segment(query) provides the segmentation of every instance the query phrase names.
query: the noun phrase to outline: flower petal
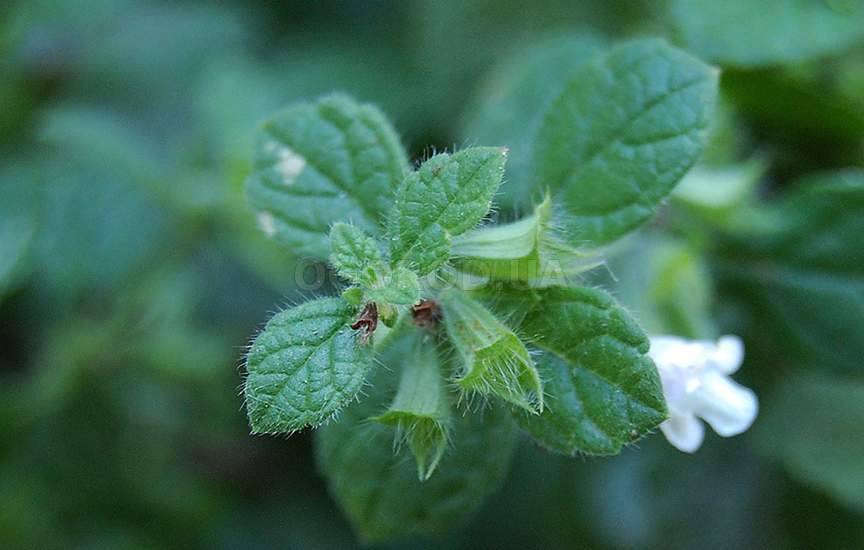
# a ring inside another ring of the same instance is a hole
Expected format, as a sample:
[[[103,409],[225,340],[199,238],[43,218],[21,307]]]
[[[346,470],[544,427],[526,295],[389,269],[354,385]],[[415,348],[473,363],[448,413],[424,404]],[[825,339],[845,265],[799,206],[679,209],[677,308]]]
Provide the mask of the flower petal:
[[[691,364],[693,355],[692,348],[692,344],[688,341],[680,337],[667,335],[660,335],[650,337],[650,347],[649,354],[658,366],[658,368],[665,367],[685,366]]]
[[[725,374],[732,374],[738,370],[743,362],[744,354],[744,348],[743,343],[739,337],[734,335],[725,335],[718,339],[712,354],[711,363],[716,369]]]
[[[704,437],[704,427],[700,421],[692,414],[677,414],[673,412],[668,419],[660,425],[662,431],[669,442],[678,449],[684,452],[691,453],[695,452],[702,444]]]
[[[749,389],[736,383],[723,374],[708,371],[702,375],[699,389],[691,395],[693,411],[711,425],[715,432],[722,436],[727,437],[739,434],[747,430],[752,424],[758,412],[758,401],[755,394]]]

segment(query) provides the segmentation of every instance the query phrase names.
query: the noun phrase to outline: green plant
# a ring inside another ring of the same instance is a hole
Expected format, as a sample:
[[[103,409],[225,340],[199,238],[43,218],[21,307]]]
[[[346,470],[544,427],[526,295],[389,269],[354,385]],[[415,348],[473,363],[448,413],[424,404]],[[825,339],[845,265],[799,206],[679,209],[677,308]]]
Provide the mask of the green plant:
[[[566,454],[614,454],[658,427],[668,417],[657,370],[648,355],[649,340],[628,312],[603,290],[581,284],[579,274],[603,262],[603,247],[644,225],[703,151],[716,93],[718,71],[658,40],[636,40],[613,49],[581,65],[545,108],[530,138],[532,175],[507,184],[529,188],[535,180],[538,202],[531,215],[509,223],[484,224],[505,173],[508,150],[502,147],[475,147],[431,156],[413,171],[394,129],[377,109],[337,94],[281,111],[262,126],[247,192],[264,232],[302,254],[329,263],[347,286],[340,296],[316,298],[276,314],[255,339],[248,354],[244,397],[253,433],[288,433],[319,425],[318,460],[334,494],[364,540],[381,541],[408,533],[444,530],[471,511],[505,477],[517,425],[546,448]],[[415,468],[400,456],[407,449],[414,456]]]

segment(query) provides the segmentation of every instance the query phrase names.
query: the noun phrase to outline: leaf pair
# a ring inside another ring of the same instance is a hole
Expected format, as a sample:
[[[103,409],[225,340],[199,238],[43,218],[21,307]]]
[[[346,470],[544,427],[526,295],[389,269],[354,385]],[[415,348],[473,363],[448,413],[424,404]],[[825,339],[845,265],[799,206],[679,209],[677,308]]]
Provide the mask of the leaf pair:
[[[488,493],[498,488],[508,468],[516,442],[516,431],[505,408],[492,406],[470,414],[450,414],[434,347],[427,342],[412,353],[399,346],[391,347],[383,359],[384,365],[401,364],[402,377],[388,408],[381,414],[393,394],[394,377],[384,368],[372,373],[370,397],[347,408],[336,423],[328,424],[317,433],[317,457],[332,493],[365,543],[384,542],[409,535],[445,531],[463,522]],[[537,361],[546,397],[542,413],[534,415],[517,408],[513,414],[520,426],[545,447],[564,453],[611,454],[646,434],[666,417],[656,369],[646,355],[648,340],[623,310],[604,292],[587,289],[551,289],[533,290],[515,288],[489,297],[498,312],[505,315],[525,333],[539,335],[533,345],[543,350]],[[416,468],[389,451],[394,434],[382,424],[426,426],[408,433],[406,440],[425,461],[418,460]],[[461,303],[470,297],[457,295],[442,301],[467,309],[477,307]],[[419,482],[416,469],[426,473],[426,481]],[[439,460],[435,476],[427,477]],[[470,371],[456,381],[461,385]],[[447,453],[440,451],[449,439]],[[454,341],[457,350],[467,349]]]
[[[438,154],[422,164],[418,170],[409,174],[398,188],[387,224],[387,241],[390,262],[385,261],[377,242],[359,228],[342,223],[335,223],[330,232],[331,262],[341,276],[358,285],[365,291],[366,300],[410,306],[420,298],[419,278],[432,272],[450,259],[452,239],[477,225],[490,210],[492,197],[500,185],[506,159],[506,151],[502,149],[477,147],[451,154]]]
[[[332,95],[311,104],[302,104],[282,112],[264,124],[258,145],[254,171],[247,184],[250,203],[258,212],[259,223],[264,231],[290,246],[295,253],[325,259],[331,251],[327,236],[334,222],[349,222],[374,237],[387,218],[390,257],[393,263],[412,268],[421,276],[429,273],[448,259],[450,238],[474,227],[486,214],[503,175],[506,150],[492,148],[473,148],[456,153],[434,155],[414,173],[408,167],[407,158],[395,132],[381,113],[372,106],[359,104],[345,96]],[[364,252],[375,254],[368,246]]]

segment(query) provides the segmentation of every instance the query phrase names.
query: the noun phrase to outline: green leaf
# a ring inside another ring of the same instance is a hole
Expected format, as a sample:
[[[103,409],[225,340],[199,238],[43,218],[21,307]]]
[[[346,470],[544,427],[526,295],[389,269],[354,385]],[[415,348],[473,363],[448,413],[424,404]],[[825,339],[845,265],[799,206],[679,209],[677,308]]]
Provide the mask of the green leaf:
[[[367,298],[371,301],[403,305],[412,305],[420,299],[420,283],[415,273],[399,265],[391,271],[386,266],[376,241],[356,227],[342,223],[335,223],[330,233],[331,251],[330,260],[341,276],[363,287]]]
[[[776,388],[763,407],[764,415],[758,420],[756,433],[757,447],[761,453],[780,462],[791,475],[808,485],[821,490],[858,512],[864,512],[864,469],[860,466],[864,452],[864,440],[861,436],[861,428],[864,423],[864,384],[859,380],[829,379],[798,375],[792,377]]]
[[[536,141],[535,160],[538,179],[550,187],[557,204],[562,204],[569,217],[560,220],[573,245],[599,245],[617,239],[650,219],[660,203],[701,155],[706,139],[706,131],[714,106],[717,87],[717,71],[659,40],[639,40],[622,45],[580,71],[548,110]]]
[[[544,411],[539,415],[516,415],[518,423],[543,446],[561,453],[613,454],[657,427],[666,417],[666,409],[658,373],[647,353],[650,342],[632,318],[603,291],[586,288],[550,288],[533,291],[526,289],[494,294],[489,297],[515,319],[521,319],[518,330],[532,338],[532,344],[543,351],[535,358],[546,395]]]
[[[40,141],[69,152],[79,162],[88,162],[98,167],[109,167],[113,170],[128,176],[138,182],[156,187],[162,167],[152,153],[151,144],[146,142],[124,118],[104,107],[100,108],[84,107],[69,103],[56,107],[45,113],[39,132]]]
[[[125,6],[119,17],[106,21],[104,25],[116,25],[125,31],[118,34],[94,32],[92,19],[82,26],[80,40],[87,40],[86,45],[82,53],[81,82],[104,82],[105,88],[92,89],[91,96],[105,102],[109,98],[128,97],[140,105],[160,105],[164,109],[178,104],[177,86],[187,89],[191,88],[200,70],[210,60],[231,55],[242,50],[252,34],[237,13],[222,6],[193,5],[138,6],[121,2],[115,5]],[[71,2],[83,12],[89,4]],[[141,43],[149,43],[149,48],[140,48]]]
[[[292,36],[291,51],[285,50],[265,60],[249,51],[234,51],[231,55],[207,60],[198,83],[195,106],[202,124],[201,132],[220,159],[224,159],[235,176],[246,178],[251,164],[251,156],[258,123],[284,105],[338,90],[373,102],[400,124],[400,131],[410,130],[421,113],[427,112],[418,104],[417,94],[412,91],[422,83],[428,85],[416,72],[411,72],[400,59],[400,52],[384,43],[367,44],[362,48],[354,48],[354,39],[347,35],[322,42],[313,34]],[[393,82],[398,82],[399,93],[394,93]],[[353,56],[343,55],[350,50]]]
[[[462,362],[462,369],[456,380],[457,385],[468,394],[476,393],[486,396],[495,395],[531,413],[537,414],[543,411],[544,399],[542,383],[528,350],[516,334],[482,305],[458,289],[447,289],[439,297],[447,333]]]
[[[464,150],[451,155],[445,153],[433,156],[405,179],[397,192],[394,210],[389,222],[390,255],[394,266],[400,263],[413,269],[420,276],[426,275],[444,263],[449,258],[451,238],[476,226],[489,211],[492,198],[501,183],[506,159],[506,148],[477,147]]]
[[[759,2],[744,0],[728,0],[724,2],[713,2],[709,0],[673,0],[670,4],[670,14],[673,25],[684,47],[707,59],[727,65],[752,67],[795,62],[841,52],[864,40],[864,6],[856,0],[850,2],[814,0],[763,0]]]
[[[767,212],[766,230],[758,234],[746,233],[729,238],[720,247],[715,262],[727,297],[734,297],[752,312],[762,341],[770,344],[771,352],[797,364],[808,362],[861,373],[864,348],[864,251],[860,241],[864,228],[864,170],[848,170],[812,176],[798,183],[795,190],[774,209]]]
[[[354,283],[366,286],[374,284],[377,278],[376,270],[383,266],[383,258],[376,242],[363,231],[351,225],[339,222],[334,224],[330,232],[330,245],[331,249],[330,262],[336,269],[339,275]]]
[[[749,161],[739,164],[719,166],[696,166],[684,177],[672,193],[672,197],[677,203],[685,205],[695,210],[707,218],[721,219],[729,214],[731,210],[743,203],[751,196],[756,184],[764,174],[767,167],[765,161],[758,157],[753,157]]]
[[[539,182],[533,180],[531,161],[532,145],[544,113],[550,104],[563,90],[577,70],[599,53],[606,40],[592,32],[568,32],[564,34],[548,36],[511,56],[505,54],[484,80],[470,108],[466,108],[466,121],[461,133],[463,140],[470,143],[499,144],[507,146],[509,150],[506,172],[507,183],[496,197],[496,203],[504,207],[530,207],[530,202]]]
[[[398,265],[392,272],[385,276],[382,286],[370,289],[367,293],[369,299],[375,301],[379,301],[392,304],[405,305],[412,305],[420,299],[421,288],[416,274],[412,271]]]
[[[447,446],[451,409],[438,353],[434,342],[424,342],[418,338],[415,344],[414,353],[403,364],[399,386],[395,398],[386,412],[375,418],[376,421],[396,428],[395,443],[397,450],[406,441],[416,461],[418,478],[423,482],[429,479],[443,456]]]
[[[477,229],[453,240],[452,253],[456,258],[454,263],[459,270],[478,276],[497,280],[530,282],[535,286],[549,286],[556,283],[562,284],[603,262],[598,255],[580,251],[567,244],[556,228],[552,218],[551,199],[548,195],[543,202],[535,207],[533,215],[511,223]]]
[[[327,238],[331,225],[337,221],[349,221],[374,236],[385,214],[392,206],[393,193],[408,171],[406,156],[393,129],[383,115],[373,106],[357,103],[343,95],[331,95],[310,104],[300,104],[280,113],[265,123],[260,133],[253,173],[247,181],[247,190],[250,202],[257,212],[259,224],[265,232],[290,246],[298,254],[325,259],[329,252]]]
[[[309,426],[316,427],[333,416],[358,395],[372,364],[371,346],[360,343],[356,332],[348,326],[356,309],[340,298],[320,298],[281,312],[272,318],[255,340],[247,357],[247,375],[245,393],[249,421],[254,433],[292,432]]]
[[[25,217],[12,217],[0,219],[0,300],[16,278],[16,276],[21,268],[33,234],[33,224]]]
[[[821,62],[814,62],[810,65],[787,70],[731,71],[724,73],[722,81],[723,96],[733,102],[737,111],[749,122],[782,134],[786,144],[807,143],[807,148],[795,147],[794,159],[802,164],[794,172],[818,166],[827,166],[818,159],[825,153],[837,154],[838,162],[846,162],[859,143],[860,137],[864,132],[864,110],[859,102],[862,97],[859,86],[854,84],[855,100],[840,94],[836,88],[837,66]]]
[[[177,227],[168,211],[140,187],[109,166],[99,168],[65,155],[52,160],[46,159],[35,165],[29,181],[35,187],[38,203],[32,207],[35,230],[30,248],[34,274],[39,283],[52,292],[55,303],[96,289],[119,288],[137,277],[165,252],[165,242],[178,242]],[[12,186],[23,187],[21,179]],[[148,223],[129,223],[141,219]]]
[[[329,489],[364,543],[380,543],[414,535],[440,533],[453,529],[464,523],[477,509],[486,497],[500,486],[509,468],[516,442],[516,431],[508,413],[501,407],[487,408],[480,414],[455,414],[451,426],[451,450],[445,454],[433,476],[424,482],[419,481],[415,465],[392,452],[393,428],[367,420],[385,408],[392,393],[385,380],[375,380],[369,398],[346,409],[337,422],[330,423],[317,432],[315,441],[319,468],[327,480]]]

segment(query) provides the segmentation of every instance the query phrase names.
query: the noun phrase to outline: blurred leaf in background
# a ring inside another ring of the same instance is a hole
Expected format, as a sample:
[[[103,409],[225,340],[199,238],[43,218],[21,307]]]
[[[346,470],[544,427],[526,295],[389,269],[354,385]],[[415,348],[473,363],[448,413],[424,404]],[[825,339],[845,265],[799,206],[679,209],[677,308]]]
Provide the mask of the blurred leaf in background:
[[[723,278],[735,292],[747,293],[743,296],[756,315],[754,322],[766,329],[760,339],[776,353],[794,364],[821,364],[860,373],[864,341],[864,326],[860,321],[864,312],[864,249],[858,241],[864,229],[864,174],[859,169],[844,172],[808,176],[796,183],[794,188],[774,210],[765,213],[764,229],[760,234],[741,236],[723,248],[723,262],[718,264]]]
[[[769,404],[768,414],[758,433],[760,452],[780,462],[790,474],[819,490],[825,491],[859,514],[864,509],[864,474],[860,465],[864,442],[860,436],[864,412],[864,385],[859,381],[820,379],[811,374],[793,377],[776,388]]]

